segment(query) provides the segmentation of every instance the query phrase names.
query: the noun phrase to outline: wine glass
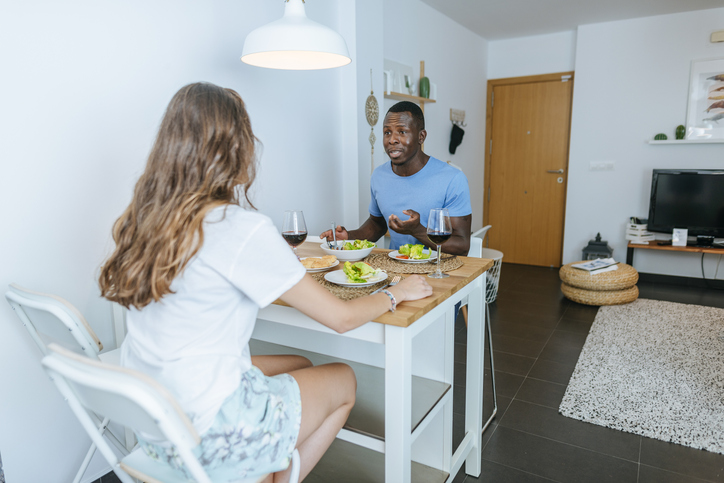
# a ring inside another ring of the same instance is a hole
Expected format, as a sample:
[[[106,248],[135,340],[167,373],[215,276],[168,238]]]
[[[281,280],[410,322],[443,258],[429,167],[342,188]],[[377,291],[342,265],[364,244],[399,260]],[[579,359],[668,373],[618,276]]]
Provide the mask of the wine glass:
[[[440,260],[442,256],[441,249],[441,245],[449,239],[452,235],[452,229],[450,217],[448,210],[444,208],[435,208],[430,211],[427,227],[427,235],[430,241],[437,245],[437,270],[427,276],[431,278],[445,278],[450,276],[441,272],[440,265]]]
[[[282,230],[282,236],[285,240],[292,248],[295,255],[299,258],[297,254],[297,246],[304,242],[307,236],[307,230],[303,213],[302,211],[290,210],[284,212],[284,220]]]

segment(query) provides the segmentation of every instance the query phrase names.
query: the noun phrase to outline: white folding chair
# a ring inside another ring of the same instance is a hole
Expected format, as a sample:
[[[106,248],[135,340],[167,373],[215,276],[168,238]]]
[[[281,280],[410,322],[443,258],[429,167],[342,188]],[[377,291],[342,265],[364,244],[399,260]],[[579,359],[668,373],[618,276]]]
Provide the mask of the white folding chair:
[[[102,353],[103,345],[82,314],[71,304],[58,296],[36,292],[19,286],[11,283],[5,297],[44,356],[48,354],[48,343],[55,342],[83,354],[89,358],[115,364],[119,363],[120,351],[116,349]],[[95,420],[97,431],[109,438],[122,454],[128,454],[128,449],[107,429],[108,419],[103,420],[92,414],[88,416]],[[78,483],[84,474],[96,449],[96,445],[92,443],[72,483]]]
[[[199,436],[189,419],[172,396],[164,387],[148,376],[139,372],[82,357],[55,344],[50,344],[50,353],[42,359],[43,366],[59,390],[68,401],[72,410],[122,482],[133,483],[132,477],[148,483],[188,483],[188,478],[180,471],[154,461],[139,447],[120,461],[104,439],[100,436],[88,415],[90,411],[101,414],[138,432],[142,432],[155,440],[172,444],[183,463],[196,482],[203,483],[213,483],[192,451],[200,442]],[[298,453],[295,449],[292,458],[290,483],[298,483],[300,464]],[[238,480],[235,483],[257,483],[269,475],[262,475],[257,477]]]

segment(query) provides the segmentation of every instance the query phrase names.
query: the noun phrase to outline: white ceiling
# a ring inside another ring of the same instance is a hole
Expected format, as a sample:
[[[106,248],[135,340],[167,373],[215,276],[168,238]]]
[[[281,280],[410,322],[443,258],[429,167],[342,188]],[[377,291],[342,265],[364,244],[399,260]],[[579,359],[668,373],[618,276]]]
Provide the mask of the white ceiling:
[[[521,37],[573,30],[579,25],[675,13],[713,8],[724,7],[724,0],[421,0],[424,2],[485,39],[492,40]]]

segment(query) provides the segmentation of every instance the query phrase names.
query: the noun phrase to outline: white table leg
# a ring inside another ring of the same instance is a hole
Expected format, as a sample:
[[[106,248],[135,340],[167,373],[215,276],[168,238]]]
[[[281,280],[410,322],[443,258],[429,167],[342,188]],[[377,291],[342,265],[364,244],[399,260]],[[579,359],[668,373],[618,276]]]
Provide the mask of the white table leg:
[[[468,302],[467,355],[466,388],[466,401],[465,430],[466,434],[472,433],[474,437],[474,448],[466,459],[465,470],[467,474],[476,477],[480,475],[481,469],[482,435],[483,388],[484,366],[484,345],[485,339],[483,303],[484,298],[485,274],[474,281],[476,288],[470,293]]]
[[[389,483],[409,483],[411,478],[411,339],[408,332],[403,328],[387,325],[385,329],[385,481]]]
[[[445,323],[444,382],[450,384],[450,390],[453,390],[454,384],[454,345],[455,323],[455,309],[448,310],[445,316]],[[449,473],[451,468],[453,445],[452,432],[453,434],[453,401],[451,397],[443,410],[443,415],[444,421],[443,426],[444,430],[443,437],[443,470]]]

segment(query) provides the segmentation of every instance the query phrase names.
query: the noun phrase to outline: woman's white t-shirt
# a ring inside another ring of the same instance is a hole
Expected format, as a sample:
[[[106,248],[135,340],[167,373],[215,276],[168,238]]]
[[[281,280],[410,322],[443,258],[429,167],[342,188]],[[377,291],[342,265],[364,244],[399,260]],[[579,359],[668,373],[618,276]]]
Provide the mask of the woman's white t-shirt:
[[[252,366],[248,344],[260,308],[267,306],[300,281],[306,272],[268,217],[233,205],[213,209],[205,218],[203,245],[181,274],[171,284],[171,293],[139,310],[130,308],[127,318],[128,333],[122,345],[121,365],[147,373],[165,386],[177,399],[200,433],[208,430],[224,400],[238,388],[241,375]]]

